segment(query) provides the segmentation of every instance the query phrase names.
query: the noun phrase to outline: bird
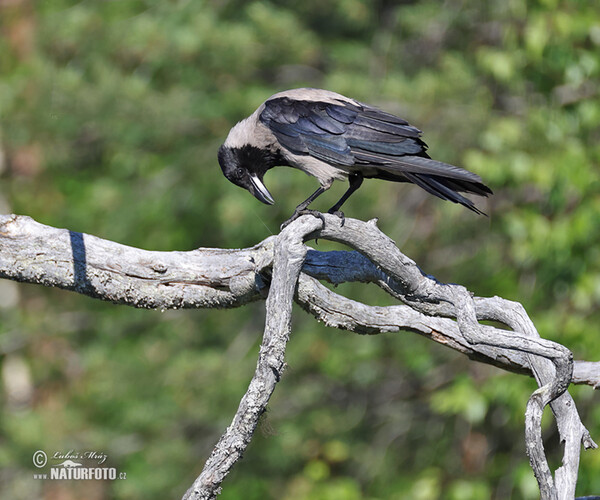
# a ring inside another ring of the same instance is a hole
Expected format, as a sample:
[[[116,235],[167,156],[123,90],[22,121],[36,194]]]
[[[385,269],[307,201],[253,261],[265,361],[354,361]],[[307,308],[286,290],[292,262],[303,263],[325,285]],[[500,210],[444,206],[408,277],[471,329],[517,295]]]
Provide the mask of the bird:
[[[335,180],[346,180],[350,183],[347,191],[327,212],[339,216],[344,224],[345,217],[339,208],[362,184],[364,179],[374,178],[397,182],[413,183],[435,196],[461,205],[475,213],[485,215],[470,199],[460,194],[464,192],[486,197],[494,193],[478,175],[467,170],[431,158],[427,152],[428,147],[421,137],[423,132],[398,116],[332,91],[310,88],[298,88],[277,93],[271,96],[248,117],[234,125],[218,151],[218,161],[224,175],[229,181],[245,189],[264,204],[273,205],[275,200],[262,181],[267,171],[276,166],[284,166],[296,168],[319,180],[319,188],[295,208],[293,215],[280,227],[283,227],[307,212],[325,219],[320,212],[308,209],[309,205],[332,185]]]

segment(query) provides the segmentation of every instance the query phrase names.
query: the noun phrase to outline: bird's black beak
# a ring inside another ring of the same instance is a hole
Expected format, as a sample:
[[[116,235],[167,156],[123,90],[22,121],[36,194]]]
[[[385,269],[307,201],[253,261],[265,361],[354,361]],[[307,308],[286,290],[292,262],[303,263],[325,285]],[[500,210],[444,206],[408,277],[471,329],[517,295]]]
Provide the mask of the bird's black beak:
[[[255,175],[251,175],[250,179],[254,189],[252,194],[260,201],[265,204],[269,205],[273,205],[275,201],[270,193],[261,180]]]

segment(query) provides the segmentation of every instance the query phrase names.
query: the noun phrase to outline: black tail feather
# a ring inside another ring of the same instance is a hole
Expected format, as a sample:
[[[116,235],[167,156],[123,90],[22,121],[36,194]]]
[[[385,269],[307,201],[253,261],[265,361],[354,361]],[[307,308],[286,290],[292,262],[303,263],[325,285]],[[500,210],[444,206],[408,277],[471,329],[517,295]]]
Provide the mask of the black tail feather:
[[[468,181],[456,181],[456,179],[450,179],[438,176],[434,176],[423,174],[405,173],[404,175],[408,180],[422,188],[426,191],[444,200],[451,201],[459,204],[478,214],[488,216],[484,212],[477,208],[471,200],[461,195],[457,191],[469,192],[486,196],[491,190],[481,183],[472,183]],[[481,187],[482,185],[486,190]]]

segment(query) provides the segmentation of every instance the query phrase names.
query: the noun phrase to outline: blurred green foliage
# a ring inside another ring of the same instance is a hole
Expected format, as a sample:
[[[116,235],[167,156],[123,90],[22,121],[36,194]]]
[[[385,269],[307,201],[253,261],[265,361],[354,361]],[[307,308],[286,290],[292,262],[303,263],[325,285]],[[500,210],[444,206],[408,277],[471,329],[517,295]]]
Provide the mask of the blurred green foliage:
[[[600,25],[596,0],[419,1],[367,0],[299,1],[181,0],[49,1],[18,0],[0,3],[0,127],[3,207],[47,224],[82,231],[130,245],[160,250],[188,250],[199,246],[240,247],[253,245],[270,234],[315,187],[315,180],[288,169],[270,171],[265,180],[279,204],[267,208],[222,178],[215,153],[231,126],[276,91],[305,85],[335,90],[399,114],[424,130],[432,156],[478,172],[496,193],[490,200],[477,202],[489,219],[433,198],[416,187],[369,181],[345,206],[348,217],[379,218],[379,226],[426,271],[445,281],[461,283],[479,295],[498,295],[524,303],[542,335],[567,345],[579,359],[598,360],[600,311]],[[253,371],[264,318],[263,303],[229,311],[139,311],[41,287],[2,283],[0,338],[5,389],[0,424],[0,495],[4,498],[175,498],[187,489],[234,412]],[[534,381],[473,362],[412,334],[365,337],[324,328],[298,309],[288,353],[289,370],[279,385],[255,440],[224,486],[222,499],[425,499],[538,498],[538,489],[524,454],[523,412]],[[32,453],[36,451],[101,450],[128,479],[109,483],[55,484],[33,480]],[[572,389],[583,419],[596,439],[600,436],[600,401],[588,387]],[[583,453],[578,494],[600,493],[600,453]],[[10,399],[10,359],[29,371],[34,392],[21,403]],[[392,303],[370,285],[342,285],[336,290],[371,304]],[[561,452],[552,418],[546,418],[546,446],[556,467]],[[346,187],[337,185],[316,204],[326,209]]]

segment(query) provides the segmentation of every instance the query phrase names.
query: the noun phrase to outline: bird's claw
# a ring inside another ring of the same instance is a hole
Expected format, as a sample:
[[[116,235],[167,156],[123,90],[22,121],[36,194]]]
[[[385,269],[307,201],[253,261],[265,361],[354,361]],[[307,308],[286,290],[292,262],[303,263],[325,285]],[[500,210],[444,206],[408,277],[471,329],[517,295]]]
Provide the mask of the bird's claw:
[[[304,209],[302,210],[295,210],[292,216],[287,220],[281,224],[280,229],[281,231],[285,228],[291,223],[300,217],[304,215],[311,215],[318,218],[322,220],[323,224],[325,224],[325,220],[324,215],[320,212],[316,210],[308,209]]]
[[[333,211],[331,210],[327,213],[337,216],[341,221],[341,227],[343,227],[345,223],[345,215],[343,211],[337,210]]]

